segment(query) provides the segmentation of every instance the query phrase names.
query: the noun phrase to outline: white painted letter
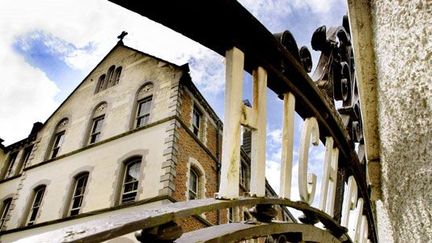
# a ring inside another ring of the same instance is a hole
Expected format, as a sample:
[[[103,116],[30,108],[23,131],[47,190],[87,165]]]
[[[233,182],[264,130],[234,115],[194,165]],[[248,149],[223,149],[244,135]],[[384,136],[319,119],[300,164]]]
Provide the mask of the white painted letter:
[[[316,146],[319,144],[319,129],[318,124],[316,118],[312,117],[306,119],[303,124],[303,127],[301,136],[299,158],[299,193],[302,201],[306,202],[310,205],[313,201],[315,193],[316,187],[316,175],[311,173],[307,173],[308,161],[309,145],[311,142],[311,136],[312,138],[312,144]]]
[[[355,209],[357,201],[358,195],[358,190],[356,182],[353,176],[348,177],[348,186],[347,190],[344,194],[344,200],[343,204],[342,213],[341,225],[348,228],[349,219],[350,211],[354,209]]]
[[[321,188],[320,209],[327,213],[331,216],[333,216],[335,196],[336,190],[337,177],[338,163],[339,152],[338,148],[333,148],[333,137],[326,137],[325,152],[324,170],[322,179]],[[329,187],[329,182],[331,183],[330,188]]]

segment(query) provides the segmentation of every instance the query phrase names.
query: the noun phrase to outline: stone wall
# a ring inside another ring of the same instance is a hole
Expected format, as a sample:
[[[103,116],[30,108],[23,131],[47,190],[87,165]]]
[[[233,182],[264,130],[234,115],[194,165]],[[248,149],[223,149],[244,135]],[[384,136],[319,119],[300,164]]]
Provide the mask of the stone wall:
[[[384,1],[376,0],[371,2],[378,83],[378,110],[382,174],[381,179],[384,205],[378,206],[388,210],[390,222],[393,229],[393,237],[396,242],[432,242],[432,112],[432,2],[427,0],[399,1]],[[385,215],[380,211],[378,215]]]

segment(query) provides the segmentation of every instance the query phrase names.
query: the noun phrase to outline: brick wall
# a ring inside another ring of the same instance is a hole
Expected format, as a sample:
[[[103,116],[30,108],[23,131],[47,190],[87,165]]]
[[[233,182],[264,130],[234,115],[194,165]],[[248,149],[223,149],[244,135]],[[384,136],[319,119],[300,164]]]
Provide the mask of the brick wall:
[[[187,187],[190,164],[191,159],[198,162],[203,170],[205,181],[204,197],[209,198],[214,197],[214,195],[217,191],[218,187],[217,182],[217,171],[216,162],[208,153],[197,140],[198,139],[183,126],[179,126],[178,131],[179,136],[178,143],[178,151],[176,169],[176,176],[174,180],[175,190],[173,193],[173,198],[179,201],[183,201],[187,200]],[[200,228],[204,226],[202,222],[201,222],[196,219],[191,218],[180,221],[180,223],[185,231],[191,231],[189,230]],[[215,212],[205,214],[205,219],[213,224],[217,224],[217,217]]]

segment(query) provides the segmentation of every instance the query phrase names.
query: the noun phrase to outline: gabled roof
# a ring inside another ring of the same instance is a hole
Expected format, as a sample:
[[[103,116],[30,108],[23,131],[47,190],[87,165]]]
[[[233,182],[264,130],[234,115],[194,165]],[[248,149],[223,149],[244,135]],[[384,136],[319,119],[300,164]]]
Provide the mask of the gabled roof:
[[[221,124],[221,120],[220,119],[199,91],[197,87],[193,83],[191,77],[189,73],[189,67],[187,63],[180,66],[160,58],[152,55],[133,48],[125,45],[122,41],[119,41],[101,60],[83,79],[76,87],[64,100],[50,116],[46,120],[43,124],[39,122],[40,126],[38,130],[42,129],[53,116],[72,96],[83,84],[94,71],[119,47],[125,48],[135,52],[155,59],[155,60],[164,62],[177,68],[183,71],[183,75],[179,81],[188,86],[191,90],[202,103],[204,103],[205,108],[208,112],[217,122]],[[28,140],[28,138],[26,138],[6,146],[6,148],[20,144]]]
[[[102,59],[83,79],[81,82],[67,97],[57,108],[47,119],[43,124],[45,125],[53,116],[70,98],[83,84],[86,79],[109,57],[111,53],[113,53],[117,48],[122,47],[153,58],[159,61],[162,61],[174,66],[178,68],[182,68],[182,67],[175,64],[162,59],[149,54],[138,50],[128,46],[124,45],[122,41],[119,41]]]

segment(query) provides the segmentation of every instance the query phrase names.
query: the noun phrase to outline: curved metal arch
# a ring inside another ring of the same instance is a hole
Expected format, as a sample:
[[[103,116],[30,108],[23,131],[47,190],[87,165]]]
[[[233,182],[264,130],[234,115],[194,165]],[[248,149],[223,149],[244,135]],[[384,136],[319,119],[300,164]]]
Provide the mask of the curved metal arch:
[[[230,224],[226,224],[209,227],[186,233],[174,242],[177,243],[204,242],[208,243],[231,242],[238,242],[238,241],[251,239],[259,237],[264,237],[269,235],[289,233],[288,240],[290,235],[295,241],[308,242],[315,242],[336,243],[343,242],[338,239],[325,230],[320,229],[311,225],[290,223],[269,223],[271,224],[263,223],[258,224],[244,223],[232,223]]]
[[[257,198],[247,197],[235,200],[203,199],[179,202],[167,205],[161,208],[126,212],[116,216],[92,220],[82,223],[23,239],[17,242],[45,242],[47,238],[54,242],[98,242],[107,240],[140,230],[147,229],[168,223],[172,221],[194,215],[199,215],[206,212],[235,207],[246,206],[263,205],[261,204],[287,206],[299,210],[321,222],[336,238],[346,239],[350,242],[349,237],[346,233],[347,229],[341,226],[327,214],[300,201],[295,202],[287,199],[273,198]]]

